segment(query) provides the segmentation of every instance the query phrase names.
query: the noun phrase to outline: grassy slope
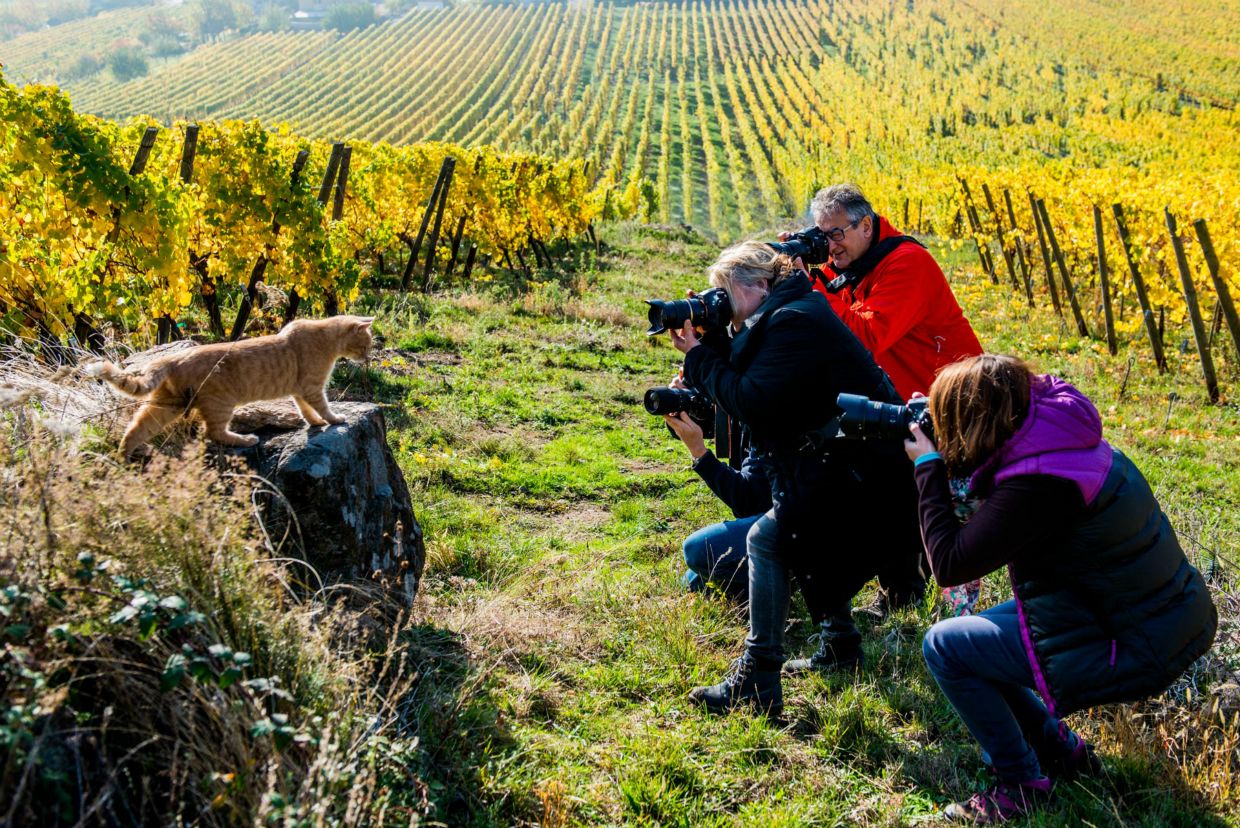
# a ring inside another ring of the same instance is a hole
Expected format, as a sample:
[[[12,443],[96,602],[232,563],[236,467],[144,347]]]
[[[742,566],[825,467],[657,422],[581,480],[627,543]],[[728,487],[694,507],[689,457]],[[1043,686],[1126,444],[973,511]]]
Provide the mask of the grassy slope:
[[[713,250],[690,239],[622,229],[612,230],[602,268],[570,284],[552,277],[517,300],[467,296],[367,301],[381,312],[388,342],[375,377],[375,394],[390,405],[391,440],[410,482],[429,543],[428,577],[419,600],[426,621],[411,642],[425,673],[417,693],[433,816],[450,824],[897,824],[917,821],[979,786],[985,776],[976,750],[925,672],[918,646],[933,607],[865,628],[868,666],[859,680],[811,677],[786,682],[790,706],[784,724],[744,714],[713,720],[683,699],[690,686],[717,679],[738,649],[746,619],[727,603],[682,593],[679,543],[691,530],[724,517],[724,509],[688,469],[687,454],[639,404],[643,390],[670,377],[679,356],[666,342],[645,339],[642,300],[699,286]],[[1021,354],[1079,384],[1102,409],[1108,436],[1143,467],[1198,564],[1220,575],[1220,607],[1235,619],[1232,578],[1240,532],[1240,465],[1236,406],[1205,406],[1194,360],[1171,347],[1174,374],[1159,379],[1140,343],[1111,359],[1097,343],[1078,341],[1047,307],[1030,313],[1002,287],[994,287],[942,250],[967,313],[988,349]],[[1072,720],[1104,750],[1107,778],[1061,786],[1063,804],[1036,824],[1237,824],[1235,726],[1213,729],[1204,671],[1137,718],[1115,709]],[[1237,664],[1234,620],[1221,632],[1217,659]],[[806,647],[804,621],[789,636],[794,649]],[[1233,397],[1238,379],[1234,360],[1223,371]],[[1003,587],[995,579],[985,594],[1001,599]],[[1221,698],[1224,712],[1235,709],[1235,696]],[[1232,560],[1212,567],[1213,552]]]

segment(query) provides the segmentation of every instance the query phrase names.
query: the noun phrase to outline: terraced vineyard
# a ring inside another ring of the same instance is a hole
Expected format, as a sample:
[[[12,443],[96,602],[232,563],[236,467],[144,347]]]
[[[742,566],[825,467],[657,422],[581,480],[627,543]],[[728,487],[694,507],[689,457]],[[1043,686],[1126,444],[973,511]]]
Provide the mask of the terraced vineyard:
[[[123,8],[76,20],[0,43],[0,60],[11,79],[21,82],[91,84],[91,80],[76,80],[72,78],[72,69],[76,60],[83,56],[105,57],[108,50],[133,40],[155,11],[151,6]],[[160,7],[157,13],[174,19],[181,19],[180,7]]]
[[[1149,1],[1085,13],[1063,0],[1011,3],[940,0],[912,5],[844,0],[712,1],[624,6],[558,3],[413,11],[404,18],[351,33],[260,34],[207,46],[143,79],[120,84],[102,77],[67,84],[78,108],[111,117],[248,118],[289,122],[300,132],[321,138],[361,138],[401,144],[425,140],[497,145],[590,160],[591,175],[623,186],[640,174],[651,178],[659,199],[653,218],[691,223],[730,238],[802,210],[809,192],[827,180],[857,179],[892,212],[910,198],[909,224],[944,230],[959,209],[955,178],[963,171],[1018,170],[1023,183],[1055,199],[1083,166],[1109,171],[1097,187],[1140,201],[1142,187],[1201,202],[1220,224],[1236,209],[1216,177],[1221,163],[1225,187],[1236,187],[1235,104],[1240,92],[1240,8],[1181,9],[1170,22]],[[32,74],[21,38],[0,47],[0,56],[19,76]]]
[[[1034,197],[1044,199],[1065,268],[1101,296],[1093,209],[1120,204],[1131,232],[1133,265],[1145,272],[1152,311],[1174,326],[1188,322],[1164,208],[1169,208],[1186,231],[1196,218],[1208,222],[1222,278],[1240,292],[1240,45],[1240,7],[1191,5],[1166,15],[1151,0],[1081,9],[1065,0],[932,0],[914,5],[843,0],[697,0],[688,3],[487,5],[413,11],[403,17],[344,35],[333,32],[261,34],[221,39],[125,84],[109,80],[110,72],[66,84],[78,109],[121,120],[143,113],[163,120],[257,118],[269,126],[285,121],[303,136],[408,145],[426,140],[527,151],[583,162],[592,187],[652,220],[691,224],[725,241],[766,230],[803,212],[811,192],[829,181],[856,180],[899,227],[977,243],[990,271],[996,258],[982,251],[1002,238],[1013,285],[1015,247],[1053,279],[1050,254],[1038,260]],[[1112,280],[1119,335],[1140,335],[1143,316],[1122,311],[1137,304],[1135,280]],[[0,58],[26,77],[32,38],[46,56],[54,29],[0,45]],[[1191,269],[1204,280],[1207,257],[1190,231],[1180,233]],[[1112,275],[1130,272],[1113,226],[1105,255]],[[1078,330],[1101,330],[1102,298],[1085,304]],[[41,73],[55,72],[56,61],[35,62]],[[97,43],[78,22],[79,38]],[[1048,285],[1037,302],[1055,299]]]

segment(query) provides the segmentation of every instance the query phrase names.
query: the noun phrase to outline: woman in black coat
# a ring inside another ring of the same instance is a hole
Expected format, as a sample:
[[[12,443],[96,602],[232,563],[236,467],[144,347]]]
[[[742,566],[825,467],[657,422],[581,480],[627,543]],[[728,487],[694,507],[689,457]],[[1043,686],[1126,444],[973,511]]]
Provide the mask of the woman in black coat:
[[[793,575],[797,577],[814,619],[818,622],[852,597],[890,555],[920,554],[914,491],[908,480],[908,463],[898,442],[883,444],[830,440],[826,451],[812,437],[840,414],[835,401],[840,393],[861,394],[882,402],[903,402],[870,354],[812,288],[806,275],[765,244],[748,241],[725,250],[708,272],[712,285],[726,289],[732,306],[732,341],[726,356],[702,345],[691,323],[672,333],[674,345],[685,354],[685,383],[708,394],[729,416],[747,426],[754,445],[767,462],[773,506],[752,528],[746,540],[750,566],[750,630],[743,653],[720,684],[696,689],[689,696],[714,712],[724,712],[746,702],[777,714],[782,708],[780,670],[785,659],[783,639]]]

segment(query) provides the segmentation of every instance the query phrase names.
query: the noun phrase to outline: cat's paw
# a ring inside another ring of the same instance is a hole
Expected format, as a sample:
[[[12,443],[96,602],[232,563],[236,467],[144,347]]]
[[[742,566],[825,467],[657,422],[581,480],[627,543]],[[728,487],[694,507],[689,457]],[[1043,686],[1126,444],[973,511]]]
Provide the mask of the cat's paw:
[[[326,423],[333,425],[337,425],[345,423],[347,421],[343,418],[333,414],[328,414],[325,418]]]

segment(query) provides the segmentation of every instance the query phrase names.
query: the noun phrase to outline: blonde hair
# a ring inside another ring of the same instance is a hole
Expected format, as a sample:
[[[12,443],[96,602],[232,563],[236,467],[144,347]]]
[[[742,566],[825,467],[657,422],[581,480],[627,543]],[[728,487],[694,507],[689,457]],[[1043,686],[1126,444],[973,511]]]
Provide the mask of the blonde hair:
[[[948,365],[942,369],[932,384],[929,395],[929,408],[938,450],[950,473],[956,476],[971,474],[1000,449],[1024,422],[1030,408],[1030,389],[1033,375],[1028,365],[1020,359],[1006,355],[984,354]]]
[[[772,287],[794,273],[795,269],[789,256],[777,253],[765,243],[754,241],[745,241],[724,249],[707,271],[710,284],[715,287],[722,287],[730,293],[735,285]]]

